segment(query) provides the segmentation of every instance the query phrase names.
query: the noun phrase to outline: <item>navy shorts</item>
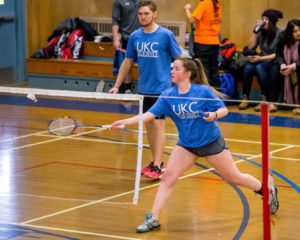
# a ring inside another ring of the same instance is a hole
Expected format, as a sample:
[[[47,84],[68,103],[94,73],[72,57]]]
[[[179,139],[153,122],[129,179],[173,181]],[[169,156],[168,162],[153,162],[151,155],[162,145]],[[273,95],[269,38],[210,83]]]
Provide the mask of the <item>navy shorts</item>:
[[[143,107],[143,113],[147,112],[155,103],[160,95],[159,94],[153,95],[149,95],[149,94],[144,96]],[[154,119],[165,119],[165,115],[161,115],[163,116],[157,117]]]
[[[216,140],[209,144],[201,147],[194,148],[190,148],[177,144],[179,146],[194,154],[198,156],[203,157],[214,155],[215,155],[221,152],[225,149],[229,149],[228,148],[222,135],[220,135],[220,137],[216,139]]]

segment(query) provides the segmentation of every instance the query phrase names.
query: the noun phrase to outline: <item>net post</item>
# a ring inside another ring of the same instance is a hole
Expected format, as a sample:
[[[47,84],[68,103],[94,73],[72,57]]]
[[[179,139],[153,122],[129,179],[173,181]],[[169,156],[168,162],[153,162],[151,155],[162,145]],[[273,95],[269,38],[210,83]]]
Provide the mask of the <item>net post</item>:
[[[139,101],[139,112],[138,117],[139,115],[138,134],[138,146],[137,163],[136,172],[135,183],[134,196],[133,200],[133,204],[137,205],[139,196],[140,180],[141,176],[142,160],[143,141],[143,97],[141,94]]]
[[[263,214],[264,240],[270,240],[270,216],[269,195],[269,188],[268,184],[269,168],[269,144],[268,146],[269,140],[269,117],[268,104],[266,103],[262,103],[261,108],[261,120],[262,126],[261,130],[262,142],[262,167],[263,197]]]

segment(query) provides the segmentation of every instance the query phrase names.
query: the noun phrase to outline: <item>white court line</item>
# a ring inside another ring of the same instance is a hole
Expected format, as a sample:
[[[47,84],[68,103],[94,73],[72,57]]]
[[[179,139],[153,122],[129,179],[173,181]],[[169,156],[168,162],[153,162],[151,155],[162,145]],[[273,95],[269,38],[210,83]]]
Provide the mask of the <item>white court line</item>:
[[[41,132],[33,133],[31,134],[23,135],[16,137],[9,138],[5,139],[1,139],[0,142],[0,143],[5,142],[13,141],[16,140],[25,138],[38,135],[41,134],[43,134],[48,132],[50,131],[43,131]]]
[[[61,229],[46,227],[37,225],[32,225],[28,224],[30,223],[44,219],[55,216],[81,208],[88,206],[89,206],[102,202],[116,198],[126,195],[134,193],[134,189],[130,191],[119,194],[105,198],[99,200],[84,204],[80,205],[79,206],[70,208],[50,214],[44,216],[19,223],[19,225],[37,227],[43,228],[51,230],[59,230]],[[189,174],[186,175],[179,178],[179,180],[180,180],[193,176],[208,172],[212,170],[214,170],[214,168],[210,168],[204,170]],[[81,234],[86,234],[98,236],[106,236],[106,237],[110,236],[111,238],[126,239],[134,239],[132,238],[125,238],[117,236],[111,235],[106,235],[97,233],[81,232]],[[155,187],[159,186],[160,183],[156,183],[158,184],[154,184],[144,187],[140,188],[139,191],[141,191]],[[237,160],[239,161],[235,161],[235,164],[245,162],[245,160]],[[250,157],[253,159],[261,156],[261,153],[260,155]],[[67,231],[69,230],[62,229],[61,230],[62,231]],[[282,148],[283,151],[287,148]],[[280,151],[280,148],[275,151]]]
[[[74,230],[70,229],[58,228],[43,226],[28,224],[22,224],[10,222],[1,222],[1,224],[7,224],[19,226],[26,227],[36,228],[41,229],[58,231],[70,233],[75,233],[83,235],[87,235],[103,237],[116,239],[131,240],[143,240],[139,238],[128,237],[113,235],[97,233],[91,232]],[[8,230],[10,229],[8,228],[7,228]]]
[[[247,143],[254,144],[261,144],[261,141],[244,140],[239,139],[235,139],[225,138],[226,141],[237,142]],[[289,146],[290,144],[277,143],[269,142],[269,145],[280,146]],[[171,136],[178,137],[178,134],[174,133],[175,134],[171,133],[166,133],[167,136]],[[138,132],[138,130],[129,130],[132,132]],[[294,144],[293,145],[293,146],[298,147],[300,147],[300,145]],[[144,134],[147,132],[143,131]]]
[[[251,141],[247,140],[235,139],[225,138],[226,141],[237,142],[247,143],[256,144],[261,144],[261,141]],[[269,142],[269,145],[280,146],[288,146],[292,145],[296,147],[300,147],[300,145],[294,144],[287,144],[275,143]]]
[[[293,161],[299,161],[300,163],[300,159],[298,158],[287,158],[279,157],[271,156],[271,158],[276,159],[282,160]]]
[[[137,143],[135,142],[122,142],[111,140],[99,139],[81,138],[73,137],[70,139],[74,140],[83,141],[93,142],[106,143],[120,144],[125,145],[133,145],[137,146]],[[45,134],[39,134],[39,136],[42,136],[56,138],[60,138],[60,136]],[[175,147],[173,146],[165,146],[166,149],[172,149]],[[150,148],[150,145],[148,144],[143,144],[143,147],[147,147]]]
[[[72,140],[85,141],[95,142],[104,143],[109,143],[127,145],[137,145],[136,143],[132,142],[118,142],[111,140],[97,139],[81,138],[73,137]],[[298,145],[279,144],[274,143],[273,145],[283,146],[287,146],[286,149],[292,148],[293,147],[297,147]],[[251,157],[256,156],[258,155],[249,154],[232,152],[232,154],[236,154],[237,155]],[[51,137],[55,138],[59,138],[61,137],[53,135],[45,134],[39,134],[39,136]],[[296,161],[300,161],[299,159],[295,158],[288,158],[285,160],[289,160],[291,161],[295,160]],[[227,139],[226,140],[237,142],[241,142],[241,140]],[[172,149],[175,147],[173,146],[165,146],[165,149]],[[150,147],[149,144],[143,144],[143,147]],[[259,143],[260,145],[260,142],[245,141],[243,142]],[[271,157],[275,159],[279,158],[280,157],[275,157],[273,156]],[[282,160],[284,160],[286,158],[280,158]],[[274,150],[273,153],[277,151],[275,150]]]
[[[112,196],[95,201],[67,209],[53,213],[48,215],[22,222],[22,224],[26,224],[40,220],[58,215],[75,210],[88,206],[92,205],[109,200],[119,197],[124,196],[130,194],[134,192],[134,190],[133,190],[126,192],[122,193]],[[201,174],[209,171],[214,170],[214,168],[210,168],[208,169],[189,174],[186,175],[179,178],[180,180],[183,179],[193,176]],[[159,185],[159,183],[155,184],[140,188],[139,191],[143,191],[143,190],[155,187]],[[275,151],[277,152],[281,150],[284,150],[290,147],[286,147],[284,148],[275,150],[270,152],[270,154]],[[257,155],[255,155],[249,158],[250,159],[261,157],[261,154]],[[246,161],[244,160],[239,160],[234,162],[237,164]]]
[[[21,223],[22,224],[26,224],[34,222],[40,220],[55,216],[65,213],[85,207],[92,205],[94,205],[105,201],[110,200],[127,195],[134,193],[134,189],[130,191],[118,194],[105,198],[94,201],[84,204],[74,207],[70,208],[60,211],[47,215],[37,218],[26,221]],[[180,179],[184,179],[189,177],[204,173],[212,170],[214,168],[210,168],[210,169],[203,170],[193,173],[180,177]],[[151,185],[140,188],[139,191],[141,191],[158,186],[159,186],[159,183],[155,183],[157,184],[151,184]]]
[[[137,145],[137,143],[135,142],[124,142],[112,140],[100,139],[102,138],[97,139],[93,139],[85,137],[85,138],[72,137],[71,139],[73,140],[84,141],[91,142],[106,143],[110,143],[126,145]],[[39,134],[38,136],[44,137],[59,138],[61,137],[59,136],[58,136],[50,134]],[[82,135],[84,136],[87,132],[86,132]]]
[[[5,152],[17,150],[21,149],[35,146],[40,145],[47,143],[49,143],[66,139],[68,139],[72,138],[76,136],[80,136],[86,134],[95,132],[99,131],[108,130],[104,128],[98,128],[98,129],[85,132],[72,135],[68,136],[59,136],[55,139],[47,140],[31,144],[24,145],[8,149],[1,150],[0,153],[3,152]]]
[[[68,198],[56,197],[50,196],[38,195],[34,194],[20,193],[0,193],[0,196],[3,197],[21,196],[22,197],[30,197],[46,199],[51,200],[71,201],[76,201],[87,202],[94,201],[91,199],[86,199]]]
[[[269,154],[270,154],[271,157],[273,153],[281,152],[280,151],[289,149],[294,147],[294,145],[289,145],[291,146],[287,146],[283,148],[271,151]]]

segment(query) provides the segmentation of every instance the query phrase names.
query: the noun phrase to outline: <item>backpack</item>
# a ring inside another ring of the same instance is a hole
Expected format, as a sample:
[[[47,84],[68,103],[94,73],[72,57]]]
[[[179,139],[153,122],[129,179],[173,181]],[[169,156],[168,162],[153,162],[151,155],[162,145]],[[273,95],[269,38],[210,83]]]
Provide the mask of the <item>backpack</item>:
[[[235,52],[237,47],[236,46],[232,41],[226,38],[224,38],[221,42],[220,46],[221,54],[224,58],[231,58]]]
[[[61,57],[64,59],[77,59],[79,58],[82,45],[84,36],[84,33],[82,29],[75,29],[75,30],[71,32],[68,36],[67,41],[65,44]]]
[[[235,81],[234,77],[231,73],[227,73],[225,72],[221,74],[220,75],[220,91],[224,94],[230,99],[234,99],[235,97]]]
[[[99,35],[99,33],[95,30],[91,24],[77,17],[75,19],[76,26],[77,30],[78,28],[83,30],[84,34],[84,40],[90,41],[94,41],[95,36]]]

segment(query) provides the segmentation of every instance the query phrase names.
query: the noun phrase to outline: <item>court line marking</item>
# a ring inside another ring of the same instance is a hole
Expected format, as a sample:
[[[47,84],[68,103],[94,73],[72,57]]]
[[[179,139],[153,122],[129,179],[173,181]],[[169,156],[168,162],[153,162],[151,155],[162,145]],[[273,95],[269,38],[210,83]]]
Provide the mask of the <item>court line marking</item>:
[[[74,137],[79,136],[90,133],[101,131],[108,130],[104,128],[99,128],[97,129],[85,132],[72,135],[68,136],[57,136],[57,138],[48,140],[41,141],[36,143],[29,144],[16,147],[8,149],[1,150],[0,153],[3,152],[5,152],[17,150],[29,147],[31,147],[47,143],[49,143],[62,140],[69,139]],[[35,134],[34,134],[34,136],[39,136]]]
[[[11,197],[12,195],[15,196],[29,197],[42,198],[50,200],[52,199],[54,200],[71,201],[77,201],[86,202],[95,201],[91,199],[85,199],[69,198],[55,197],[51,196],[39,195],[34,194],[20,193],[0,193],[0,196],[3,197]]]
[[[94,201],[84,204],[80,205],[50,214],[40,217],[29,220],[21,223],[22,224],[26,224],[34,222],[40,220],[58,215],[75,210],[102,202],[127,195],[135,192],[133,190],[122,193],[118,194],[108,197]],[[193,176],[197,175],[214,170],[214,168],[208,168],[208,169],[185,175],[179,178],[179,180],[180,180]],[[140,188],[139,191],[141,191],[158,186],[159,186],[160,183],[156,183],[158,184],[154,184]],[[270,152],[271,153],[275,151],[277,152],[285,150],[293,146],[288,146],[283,148],[275,150]],[[250,157],[249,159],[253,159],[256,158],[261,157],[261,154]],[[239,160],[234,162],[236,164],[247,161],[245,160]]]
[[[67,212],[80,208],[91,205],[97,204],[98,202],[102,202],[109,199],[116,198],[122,195],[128,194],[133,192],[134,191],[131,191],[112,196],[108,198],[102,199],[78,206],[74,208],[67,209],[48,215],[38,218],[34,219],[21,223],[22,224],[28,224],[28,223],[36,221],[50,217]],[[38,145],[44,143],[53,142],[59,140],[68,139],[66,138],[71,138],[74,136],[78,136],[88,133],[86,132],[78,134],[66,137],[61,137],[58,139],[54,139],[45,141],[35,144],[30,144],[26,146],[33,146]],[[290,145],[284,148],[275,150],[269,153],[271,153],[277,152],[281,151],[294,147],[294,145]],[[180,178],[180,180],[188,177],[197,175],[206,171],[201,171],[191,174],[190,174]],[[157,184],[151,185],[140,189],[140,191],[150,188],[152,188],[159,185],[159,183]],[[261,157],[261,154],[257,155],[255,155],[249,158],[254,158]],[[236,161],[235,164],[237,164],[241,162],[243,162],[246,160],[239,160],[241,161]],[[89,132],[99,131],[99,129],[95,130]],[[211,170],[211,169],[207,169],[207,171],[212,171]],[[286,146],[288,144],[283,144],[283,146]],[[261,142],[256,142],[259,143]]]
[[[93,133],[95,131],[90,131],[76,134],[69,136],[64,137],[62,136],[53,136],[49,134],[44,134],[50,132],[47,130],[45,131],[43,131],[35,133],[29,134],[11,138],[6,139],[2,139],[1,138],[0,143],[3,142],[16,140],[28,137],[35,136],[43,136],[63,138],[71,138],[75,136],[79,136],[84,135],[89,133]],[[259,141],[246,140],[238,139],[225,138],[226,141],[237,142],[249,143],[256,144],[261,144],[261,142]],[[280,146],[284,146],[291,145],[291,144],[286,144],[269,142],[270,146],[271,145],[277,146],[276,145]],[[166,133],[167,136],[178,136],[178,134],[174,133]],[[294,144],[292,144],[292,145],[296,147],[300,147],[300,145]],[[138,132],[138,130],[128,130],[134,132]],[[102,130],[100,129],[96,129],[95,132],[100,131]],[[145,131],[142,132],[145,133]]]
[[[34,222],[40,220],[58,215],[85,207],[92,205],[93,205],[109,200],[124,196],[130,194],[134,193],[134,190],[130,190],[132,191],[129,191],[118,194],[108,197],[94,201],[84,204],[80,205],[60,211],[40,217],[32,219],[27,221],[21,222],[21,224],[26,224]],[[183,176],[179,178],[180,180],[183,179],[200,174],[211,171],[211,169],[206,169],[208,170],[204,170],[193,173],[186,175]],[[155,183],[157,184],[151,184],[151,185],[140,188],[139,191],[141,191],[158,186],[159,186],[160,183]],[[240,160],[243,161],[245,160]]]
[[[293,161],[295,161],[300,162],[300,159],[294,158],[288,158],[280,157],[270,156],[270,158],[282,160]]]
[[[71,140],[86,141],[95,142],[108,143],[132,145],[136,145],[136,143],[132,142],[118,142],[111,140],[95,139],[83,138],[79,138],[75,137]],[[228,138],[224,139],[227,141],[238,142],[250,143],[257,144],[261,144],[261,142],[251,141],[246,140],[230,139],[226,139]],[[300,147],[300,145],[289,144],[269,143],[271,146],[271,144],[275,146],[287,146]],[[252,157],[250,156],[255,156],[255,154],[239,153],[232,153],[242,156],[247,156]],[[59,137],[59,136],[44,134],[39,134],[39,136],[52,137]],[[286,160],[293,161],[300,161],[300,159],[296,158],[286,158],[286,159]],[[277,157],[271,156],[271,158],[284,160],[285,159],[284,157]],[[166,149],[172,149],[175,147],[173,146],[165,146]],[[149,144],[143,144],[143,147],[150,147]]]
[[[29,223],[30,223],[44,219],[62,214],[68,212],[81,208],[92,205],[109,200],[122,196],[134,193],[134,189],[130,191],[119,194],[105,198],[95,201],[70,208],[60,211],[50,214],[37,218],[33,219],[20,223],[21,224],[29,226],[42,227],[44,226],[34,225],[29,225]],[[185,175],[185,176],[180,177],[179,180],[181,180],[189,177],[198,175],[209,171],[214,170],[214,168],[211,168],[204,170]],[[140,188],[139,191],[141,191],[158,186],[159,186],[160,183],[156,183],[158,184],[154,184]],[[271,152],[277,151],[276,152],[285,150],[294,146],[287,146],[287,147],[280,149],[278,149]],[[245,162],[245,160],[239,160],[234,162],[236,164],[243,162]],[[249,158],[254,158],[261,157],[261,154],[259,154],[251,157]],[[44,227],[50,230],[52,229],[49,227]],[[110,236],[114,236],[112,235],[107,235]],[[104,235],[100,235],[98,236],[102,236]],[[58,230],[60,229],[55,229]],[[127,239],[129,238],[124,238]]]
[[[91,232],[74,230],[62,228],[57,228],[44,226],[28,224],[22,224],[10,222],[1,222],[1,224],[6,224],[19,226],[24,227],[38,228],[41,229],[58,231],[70,233],[75,233],[83,235],[88,235],[104,237],[116,239],[131,240],[141,240],[143,239],[131,237],[127,237],[114,235],[104,234]]]
[[[246,140],[237,139],[225,138],[226,141],[239,142],[248,143],[257,144],[261,144],[261,142],[260,141]],[[277,143],[269,142],[270,146],[271,145],[277,146],[275,145],[282,146],[291,145],[291,144]],[[178,137],[178,134],[174,133],[166,133],[167,136],[171,136]],[[132,129],[128,130],[127,128],[127,131],[132,132],[138,132],[138,130],[130,130]],[[297,144],[293,144],[296,147],[300,147],[300,145]],[[143,131],[144,134],[147,134],[145,133],[147,132]]]

